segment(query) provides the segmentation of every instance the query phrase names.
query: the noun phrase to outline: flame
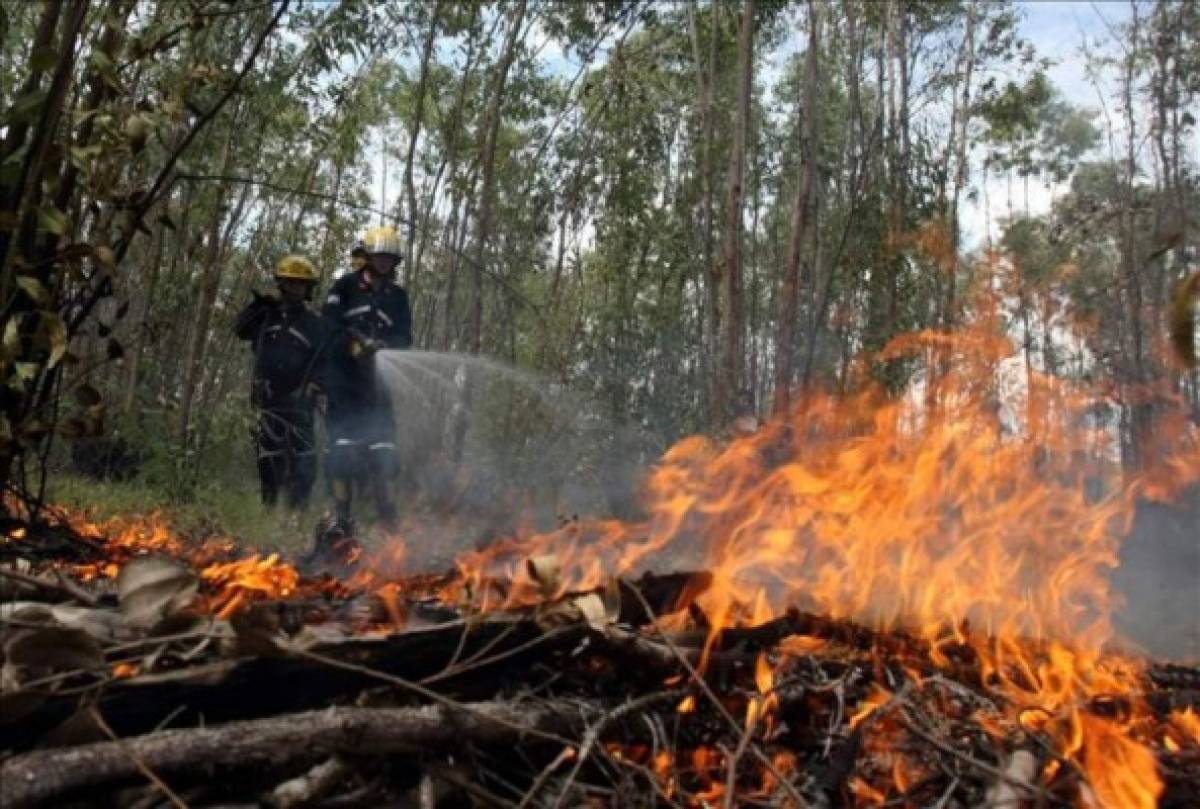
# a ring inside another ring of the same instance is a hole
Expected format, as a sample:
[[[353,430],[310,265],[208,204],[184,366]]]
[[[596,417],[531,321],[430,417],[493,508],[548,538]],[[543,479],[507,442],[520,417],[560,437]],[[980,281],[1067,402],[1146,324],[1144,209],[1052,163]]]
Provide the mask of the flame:
[[[124,662],[120,662],[113,665],[112,670],[112,676],[119,679],[124,678],[129,678],[137,675],[140,670],[140,666],[134,663]]]
[[[288,598],[297,590],[299,579],[297,572],[291,565],[281,562],[277,554],[271,554],[262,558],[256,555],[226,563],[212,563],[200,571],[200,578],[220,590],[215,600],[216,607],[213,611],[221,617],[227,617],[238,609],[247,600],[255,598],[268,599]]]
[[[1083,766],[1088,778],[1088,782],[1103,806],[1133,809],[1155,809],[1163,784],[1157,772],[1154,754],[1148,747],[1135,741],[1123,733],[1121,728],[1110,722],[1084,715],[1082,721],[1085,744],[1083,751]]]
[[[875,788],[858,776],[855,776],[850,779],[849,784],[851,790],[857,799],[866,805],[879,806],[883,805],[886,801],[886,795],[881,791]]]
[[[872,360],[911,369],[911,382],[900,391],[875,383],[864,358],[844,395],[807,390],[788,412],[729,442],[691,436],[671,447],[645,478],[641,520],[574,521],[553,532],[518,534],[456,558],[457,578],[439,591],[444,601],[479,610],[526,605],[601,586],[612,576],[644,571],[659,556],[709,570],[713,584],[694,601],[711,627],[701,667],[723,629],[763,623],[792,605],[886,629],[903,629],[925,645],[931,667],[949,668],[955,653],[969,652],[999,710],[984,727],[996,739],[1015,728],[1047,735],[1058,754],[1086,774],[1086,786],[1102,806],[1154,807],[1163,788],[1151,749],[1197,742],[1195,712],[1180,712],[1156,727],[1143,697],[1141,663],[1106,652],[1114,600],[1107,581],[1139,497],[1166,498],[1200,478],[1200,429],[1169,406],[1177,399],[1146,384],[1139,393],[1163,404],[1152,470],[1132,475],[1122,468],[1119,430],[1099,414],[1113,393],[1034,371],[1004,335],[1000,306],[981,297],[973,323],[957,334],[926,332],[898,337]],[[171,553],[191,560],[212,592],[213,611],[226,615],[251,599],[289,597],[305,586],[294,569],[274,556],[225,560],[232,543],[222,538],[186,543],[154,521],[89,527],[106,545],[105,562],[78,570],[81,575],[112,576],[124,561],[146,550]],[[379,595],[396,627],[404,624],[399,588],[388,583],[403,569],[405,541],[397,536],[381,553],[369,554],[353,585]],[[757,732],[773,707],[776,669],[760,654],[753,673],[757,692],[746,700],[746,728]],[[703,785],[692,797],[709,801],[724,795],[720,755],[702,745],[691,752],[692,773]],[[671,754],[617,748],[613,754],[647,762],[665,783],[676,776]],[[857,729],[894,694],[875,684],[847,721]],[[775,647],[785,658],[823,651],[828,642],[796,636]],[[860,804],[883,804],[886,793],[857,775],[849,783]],[[904,791],[921,773],[896,756],[890,758],[892,785]],[[682,625],[686,612],[661,619],[660,626]],[[680,714],[698,709],[690,696],[676,707]],[[903,666],[912,682],[922,676],[917,667]]]
[[[1169,717],[1169,728],[1177,738],[1173,740],[1177,744],[1200,744],[1200,715],[1195,708],[1190,707],[1186,709],[1172,711]]]
[[[888,702],[893,696],[890,692],[874,684],[871,691],[866,698],[862,700],[857,711],[849,717],[849,724],[851,728],[856,728],[880,707]]]
[[[770,733],[772,727],[770,713],[776,709],[778,702],[778,696],[773,692],[774,686],[774,670],[766,653],[761,653],[757,656],[754,676],[758,695],[751,698],[747,704],[745,723],[747,731],[753,731],[762,719],[767,721],[766,734]]]
[[[396,631],[402,631],[407,622],[407,613],[399,597],[400,587],[394,583],[388,583],[375,590],[375,595],[380,598],[387,612],[392,624],[392,628]]]
[[[546,598],[523,576],[522,559],[544,555],[558,560],[555,594],[601,586],[606,573],[626,574],[644,569],[658,555],[696,561],[713,574],[713,586],[696,600],[711,625],[710,644],[724,627],[763,622],[791,604],[887,629],[903,628],[927,643],[933,666],[950,666],[950,650],[967,646],[979,662],[987,688],[999,697],[1010,723],[1027,723],[1047,731],[1059,749],[1082,766],[1096,795],[1110,805],[1151,806],[1161,787],[1139,719],[1148,715],[1140,697],[1140,666],[1103,651],[1112,634],[1109,576],[1139,497],[1164,497],[1200,478],[1200,429],[1168,413],[1159,423],[1163,448],[1155,474],[1131,475],[1120,467],[1119,432],[1096,414],[1106,393],[1028,369],[1004,334],[998,309],[981,306],[974,325],[957,334],[926,332],[897,338],[876,359],[925,367],[899,396],[869,381],[864,364],[856,392],[839,396],[810,390],[791,410],[753,434],[724,443],[702,437],[685,438],[669,450],[646,478],[642,521],[575,523],[559,531],[514,537],[458,558],[458,569],[482,609]],[[1115,696],[1125,699],[1128,716],[1119,721],[1092,713],[1091,700]],[[879,690],[864,701],[850,721],[856,727],[891,695]],[[747,724],[762,718],[754,700],[747,709]],[[790,651],[808,653],[811,641],[794,641]],[[511,580],[514,586],[499,591],[487,583]]]

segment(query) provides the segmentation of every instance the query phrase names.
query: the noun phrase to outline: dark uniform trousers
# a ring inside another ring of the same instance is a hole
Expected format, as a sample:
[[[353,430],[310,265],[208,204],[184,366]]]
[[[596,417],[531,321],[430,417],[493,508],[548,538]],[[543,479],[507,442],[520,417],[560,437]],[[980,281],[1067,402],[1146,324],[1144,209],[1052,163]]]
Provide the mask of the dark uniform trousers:
[[[300,509],[306,505],[316,478],[316,440],[314,428],[314,403],[305,390],[310,382],[317,382],[322,368],[322,358],[332,331],[320,317],[302,305],[286,306],[271,299],[257,298],[242,311],[234,328],[238,336],[252,342],[255,354],[254,376],[251,400],[257,412],[257,423],[254,434],[262,499],[265,504],[274,505],[283,493],[289,508]]]
[[[406,291],[391,282],[376,290],[368,284],[360,271],[340,277],[332,287],[322,313],[333,325],[344,330],[337,349],[331,354],[327,391],[329,450],[326,462],[326,473],[331,483],[340,518],[349,518],[353,483],[367,484],[373,494],[380,517],[387,522],[395,518],[395,509],[391,499],[390,488],[399,471],[394,416],[390,401],[375,372],[375,357],[357,352],[364,339],[388,349],[408,348],[411,344],[411,316]]]
[[[312,403],[296,398],[268,403],[258,410],[256,438],[257,462],[263,502],[270,506],[274,506],[283,490],[289,508],[301,509],[306,506],[316,478],[317,462],[315,427]]]

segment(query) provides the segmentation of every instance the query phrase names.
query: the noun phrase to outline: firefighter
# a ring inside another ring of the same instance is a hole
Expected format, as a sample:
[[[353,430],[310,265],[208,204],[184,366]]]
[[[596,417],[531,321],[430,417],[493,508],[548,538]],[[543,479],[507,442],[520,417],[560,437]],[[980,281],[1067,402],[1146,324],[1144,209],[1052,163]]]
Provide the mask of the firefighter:
[[[330,357],[326,391],[329,440],[326,471],[335,504],[336,533],[353,535],[352,506],[356,488],[370,490],[380,521],[392,524],[397,516],[391,490],[398,471],[393,415],[388,396],[375,372],[375,353],[385,349],[405,349],[411,346],[411,315],[407,294],[394,280],[401,257],[398,237],[392,227],[378,227],[367,232],[356,255],[352,254],[355,268],[334,282],[321,313],[341,334]]]
[[[363,270],[367,264],[367,253],[363,242],[359,241],[353,247],[351,253],[351,263],[352,271],[357,272]]]
[[[306,506],[316,475],[313,395],[330,333],[328,325],[308,307],[317,281],[316,269],[307,258],[290,254],[279,261],[274,271],[279,296],[253,293],[253,300],[239,313],[235,326],[236,336],[250,342],[255,355],[251,399],[258,415],[256,438],[257,462],[263,503],[274,507],[282,491],[289,509],[299,511]]]

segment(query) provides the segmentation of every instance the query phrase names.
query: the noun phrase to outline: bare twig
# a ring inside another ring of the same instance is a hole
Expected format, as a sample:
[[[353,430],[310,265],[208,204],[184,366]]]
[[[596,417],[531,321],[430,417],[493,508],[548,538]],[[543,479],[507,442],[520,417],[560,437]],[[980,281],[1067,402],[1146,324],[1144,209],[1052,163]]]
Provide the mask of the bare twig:
[[[430,684],[454,677],[469,671],[486,667],[529,650],[553,640],[557,640],[564,635],[574,634],[577,628],[572,626],[565,626],[556,628],[505,651],[482,659],[478,654],[463,663],[449,666],[442,671],[424,678],[420,682],[424,684]],[[506,633],[501,633],[496,640],[486,645],[485,650],[492,648],[504,637]]]
[[[439,766],[433,766],[430,770],[434,777],[452,784],[482,801],[482,805],[498,807],[505,809],[511,809],[517,805],[502,797],[463,777],[451,767]]]
[[[610,712],[588,729],[581,745],[572,770],[568,774],[563,787],[554,804],[554,809],[558,809],[566,799],[572,782],[576,779],[583,765],[598,742],[602,732],[612,724],[631,712],[640,711],[652,704],[664,701],[677,701],[682,695],[682,690],[674,690],[646,695],[621,705]]]
[[[991,775],[999,781],[1009,784],[1027,794],[1034,796],[1045,796],[1044,789],[1010,776],[1006,771],[971,756],[958,750],[953,746],[922,728],[902,713],[899,721],[907,730],[925,741],[940,751],[957,759],[980,771]]]
[[[494,746],[532,739],[562,740],[563,736],[549,730],[567,728],[574,734],[581,721],[593,721],[604,713],[604,704],[571,700],[535,701],[505,700],[458,705],[427,705],[405,708],[332,708],[206,727],[169,730],[118,740],[18,754],[0,763],[0,805],[8,809],[59,804],[61,796],[87,787],[97,787],[132,778],[146,768],[164,774],[194,775],[212,768],[249,768],[276,767],[313,760],[341,752],[352,754],[367,750],[380,754],[460,750],[466,739]]]
[[[726,789],[724,800],[724,809],[733,809],[736,790],[736,781],[738,764],[743,756],[752,737],[759,724],[759,715],[756,709],[753,722],[747,722],[744,730],[739,739],[736,749],[731,753],[726,750],[727,764]],[[765,701],[759,704],[765,705]]]
[[[79,586],[62,575],[61,572],[55,571],[57,581],[50,581],[37,576],[24,573],[7,568],[0,567],[0,576],[48,591],[63,594],[89,607],[94,607],[98,602],[97,598]]]
[[[344,661],[305,649],[293,648],[292,653],[332,667],[354,672],[390,683],[411,692],[451,710],[470,713],[472,708],[468,705],[447,697],[420,684],[370,667]],[[562,744],[573,744],[572,740],[558,735],[527,727],[519,723],[511,722],[498,715],[488,715],[487,721],[494,722],[528,735]]]
[[[292,809],[320,798],[329,793],[345,776],[351,769],[341,756],[335,754],[299,776],[285,781],[274,788],[270,796],[271,803],[280,809]]]
[[[578,754],[574,746],[566,746],[542,769],[518,805],[518,809],[526,809],[536,797],[547,780],[567,761]]]
[[[652,624],[664,643],[688,673],[690,677],[736,733],[742,733],[742,728],[704,679],[666,632]],[[750,745],[750,751],[771,774],[801,809],[805,809],[809,804],[790,781],[778,769],[768,756],[756,745]],[[648,614],[653,614],[653,609],[637,587],[633,583],[629,583],[629,590],[637,597]]]
[[[176,809],[187,809],[187,803],[164,782],[142,759],[136,752],[127,745],[115,733],[105,720],[96,706],[91,706],[89,710],[90,716],[99,728],[115,743],[120,747],[122,751],[144,776],[161,791]]]

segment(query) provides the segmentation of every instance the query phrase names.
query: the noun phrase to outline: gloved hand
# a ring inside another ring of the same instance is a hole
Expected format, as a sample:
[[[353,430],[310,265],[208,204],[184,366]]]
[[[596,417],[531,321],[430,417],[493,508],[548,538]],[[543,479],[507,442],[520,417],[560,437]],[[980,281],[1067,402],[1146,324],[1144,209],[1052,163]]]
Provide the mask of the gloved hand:
[[[261,293],[255,289],[251,289],[254,304],[262,306],[278,306],[280,301],[277,296],[269,293]]]
[[[251,400],[252,406],[259,408],[263,407],[274,398],[272,387],[269,381],[264,379],[255,379],[252,383]]]
[[[351,356],[357,359],[364,359],[373,355],[386,346],[380,341],[357,332],[353,331],[351,333],[349,349]]]

